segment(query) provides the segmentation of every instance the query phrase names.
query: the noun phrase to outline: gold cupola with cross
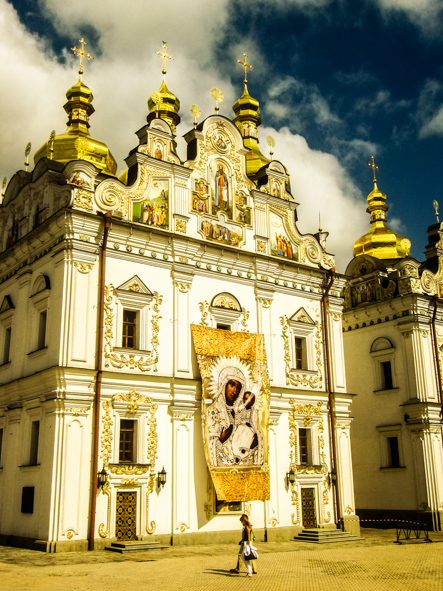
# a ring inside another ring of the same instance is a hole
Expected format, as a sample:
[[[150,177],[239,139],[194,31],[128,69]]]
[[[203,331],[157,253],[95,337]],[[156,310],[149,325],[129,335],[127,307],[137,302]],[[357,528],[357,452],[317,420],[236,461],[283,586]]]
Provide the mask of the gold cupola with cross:
[[[162,51],[156,51],[157,55],[163,59],[163,70],[162,68],[163,80],[160,89],[152,94],[148,100],[149,113],[147,119],[148,123],[155,118],[163,118],[171,127],[173,132],[175,133],[175,128],[180,122],[179,109],[180,111],[180,101],[168,88],[166,84],[166,60],[172,60],[173,58],[165,52],[167,48],[166,42],[163,42]]]
[[[256,174],[262,167],[270,162],[261,152],[258,146],[257,128],[261,124],[259,102],[251,96],[248,91],[247,80],[247,69],[252,70],[252,65],[247,63],[247,54],[243,52],[243,61],[238,58],[237,62],[244,67],[244,91],[242,96],[232,106],[235,116],[233,121],[242,134],[245,147],[250,151],[246,154],[247,173],[253,180]]]
[[[103,143],[91,137],[89,133],[89,117],[93,114],[95,109],[92,105],[93,97],[91,90],[82,81],[83,69],[83,59],[93,59],[90,53],[85,52],[86,43],[82,37],[80,41],[80,48],[75,47],[71,49],[79,58],[79,80],[66,92],[67,101],[64,108],[68,116],[67,129],[64,134],[57,135],[53,132],[48,140],[34,155],[34,165],[42,158],[47,157],[66,164],[71,161],[78,160],[84,160],[90,162],[104,173],[114,175],[117,168],[116,162],[107,146]]]
[[[389,208],[386,204],[386,196],[378,189],[376,177],[376,171],[379,168],[375,164],[373,155],[369,164],[373,171],[374,190],[367,196],[368,204],[367,212],[371,215],[371,229],[354,243],[354,256],[369,255],[379,259],[396,259],[408,257],[411,245],[409,240],[400,234],[393,231],[388,227],[386,219],[386,213]]]

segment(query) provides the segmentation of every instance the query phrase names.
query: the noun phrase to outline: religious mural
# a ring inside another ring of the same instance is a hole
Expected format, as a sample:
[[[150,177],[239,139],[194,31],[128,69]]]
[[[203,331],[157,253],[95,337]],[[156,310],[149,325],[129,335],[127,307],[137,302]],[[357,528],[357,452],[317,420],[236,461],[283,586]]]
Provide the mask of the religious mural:
[[[260,500],[269,499],[268,447],[269,385],[263,335],[232,332],[192,325],[192,333],[203,382],[202,415],[206,458],[216,490],[217,498],[225,501]]]
[[[244,224],[251,225],[251,208],[247,204],[247,196],[240,194],[236,196],[236,221]]]
[[[153,181],[147,196],[142,202],[133,203],[133,221],[142,223],[151,226],[167,228],[169,224],[169,181],[165,179]]]
[[[212,214],[222,211],[226,214],[228,218],[232,219],[232,181],[229,177],[230,173],[226,163],[217,160],[211,172],[211,185],[212,207]]]
[[[209,201],[208,184],[203,180],[194,180],[194,189],[192,193],[192,209],[197,212],[204,213],[209,213]]]
[[[163,149],[161,144],[157,142],[155,145],[154,152],[154,157],[157,159],[162,160],[163,158]]]
[[[377,299],[376,292],[377,285],[375,279],[366,283],[354,285],[351,289],[351,296],[352,306],[355,306],[361,303],[372,301]]]
[[[271,212],[270,220],[271,222],[271,254],[288,258],[292,260],[298,261],[298,246],[293,244],[290,240],[284,228],[284,225],[281,217]]]
[[[230,141],[227,135],[221,131],[217,130],[212,134],[211,141],[214,147],[218,152],[225,153],[229,152]]]
[[[88,175],[81,171],[77,171],[72,174],[70,180],[69,178],[69,183],[74,184],[78,186],[90,188],[92,188],[92,180]]]
[[[242,234],[238,231],[240,229],[226,223],[211,221],[213,220],[203,220],[201,224],[201,228],[204,234],[207,239],[231,245],[232,246],[238,246],[240,241],[242,240]]]

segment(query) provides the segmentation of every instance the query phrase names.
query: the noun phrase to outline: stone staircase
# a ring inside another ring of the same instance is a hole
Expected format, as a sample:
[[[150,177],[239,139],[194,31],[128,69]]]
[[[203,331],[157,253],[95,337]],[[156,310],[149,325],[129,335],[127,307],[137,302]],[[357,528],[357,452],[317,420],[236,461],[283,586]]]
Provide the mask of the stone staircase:
[[[338,529],[304,529],[301,533],[294,537],[293,540],[296,541],[320,544],[349,542],[360,541],[364,539]]]
[[[158,542],[136,541],[124,541],[120,542],[112,542],[110,546],[106,546],[105,550],[122,553],[146,551],[155,550],[162,550],[170,548],[170,546],[161,546]]]

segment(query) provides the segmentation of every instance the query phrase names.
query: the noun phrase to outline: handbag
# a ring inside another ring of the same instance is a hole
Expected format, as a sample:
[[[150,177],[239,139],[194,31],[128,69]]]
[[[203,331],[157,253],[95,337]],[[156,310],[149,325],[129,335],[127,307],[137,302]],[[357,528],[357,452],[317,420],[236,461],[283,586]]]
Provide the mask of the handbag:
[[[258,559],[258,554],[256,548],[252,546],[253,547],[246,546],[244,549],[244,556],[245,560],[254,560]]]

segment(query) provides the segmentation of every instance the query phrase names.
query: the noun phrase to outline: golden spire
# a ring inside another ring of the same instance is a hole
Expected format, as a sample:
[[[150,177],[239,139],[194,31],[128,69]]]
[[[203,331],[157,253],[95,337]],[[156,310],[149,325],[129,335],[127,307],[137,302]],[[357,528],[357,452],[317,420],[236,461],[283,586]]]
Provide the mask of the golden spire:
[[[246,58],[247,58],[247,54],[243,51],[244,60],[242,61],[239,59],[236,61],[244,67],[244,81],[245,92],[247,92],[247,71],[248,67],[251,71],[253,69],[252,65],[248,64]]]
[[[156,52],[157,55],[163,58],[163,70],[162,68],[163,79],[165,82],[166,72],[166,60],[172,60],[173,58],[169,55],[166,53],[167,45],[165,41],[162,42],[163,52],[159,51]]]
[[[180,107],[180,102],[176,96],[169,90],[166,84],[166,60],[172,60],[173,58],[167,54],[167,44],[163,41],[162,43],[163,51],[157,51],[156,54],[163,59],[163,70],[162,68],[163,80],[160,89],[152,94],[148,100],[149,113],[147,119],[148,123],[155,118],[163,118],[171,127],[174,134],[175,132],[175,128],[180,122],[180,117],[178,114]]]
[[[81,45],[80,49],[75,46],[70,49],[73,51],[74,55],[79,56],[79,68],[78,72],[80,81],[82,80],[83,68],[83,60],[85,57],[88,61],[95,58],[89,53],[84,52],[84,46],[87,45],[83,37],[78,41]]]
[[[354,243],[354,256],[359,256],[365,254],[381,259],[393,259],[403,258],[408,257],[411,245],[409,240],[403,236],[393,231],[388,227],[386,219],[386,213],[389,208],[386,204],[386,195],[381,192],[377,186],[376,171],[379,170],[372,155],[369,165],[372,169],[374,188],[367,198],[368,204],[367,212],[371,215],[371,229]]]
[[[64,134],[57,135],[52,131],[47,142],[34,154],[34,165],[43,158],[47,158],[66,164],[71,161],[82,160],[90,162],[102,172],[114,175],[117,167],[115,160],[105,144],[91,137],[89,133],[89,119],[95,110],[92,104],[93,98],[92,91],[82,82],[83,60],[93,59],[90,53],[86,53],[84,49],[86,43],[82,37],[80,49],[75,46],[71,49],[79,59],[79,80],[65,92],[67,101],[63,107],[68,115],[67,128]]]
[[[246,156],[247,174],[252,180],[256,180],[256,176],[259,170],[270,162],[261,152],[258,146],[258,135],[257,128],[261,124],[259,102],[249,95],[247,84],[247,69],[253,70],[252,65],[247,62],[247,54],[243,52],[244,60],[237,59],[238,63],[244,67],[244,91],[242,96],[232,106],[235,116],[233,120],[243,137],[244,146],[249,150]]]

